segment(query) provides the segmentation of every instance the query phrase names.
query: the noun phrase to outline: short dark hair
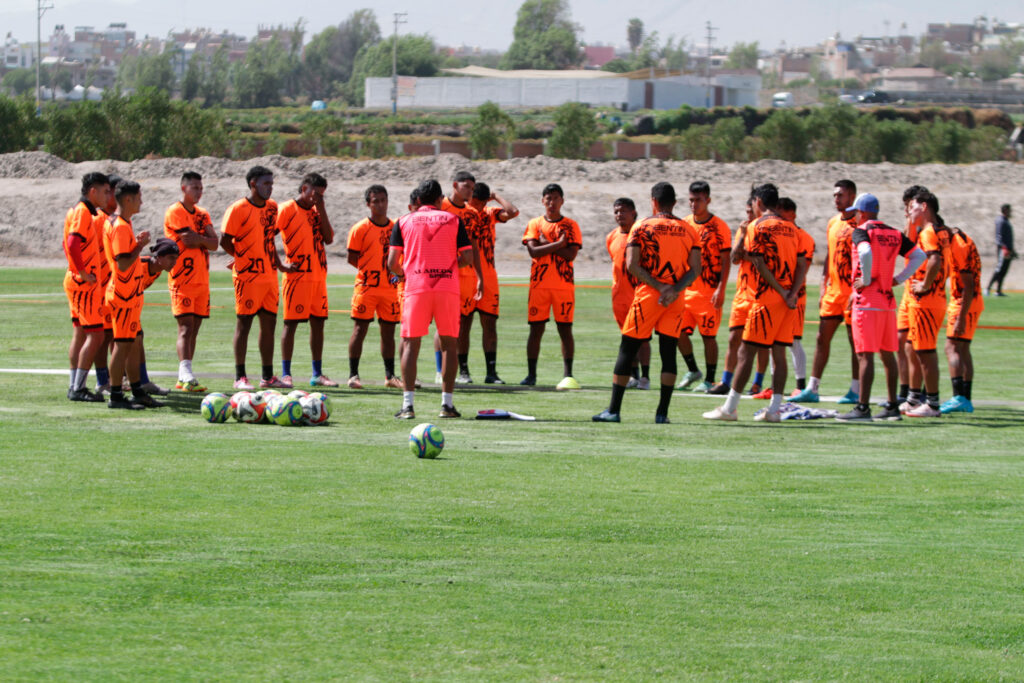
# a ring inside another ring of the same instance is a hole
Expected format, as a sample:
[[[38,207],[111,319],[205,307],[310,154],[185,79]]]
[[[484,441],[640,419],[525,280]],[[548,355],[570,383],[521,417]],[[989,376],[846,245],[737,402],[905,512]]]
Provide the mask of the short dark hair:
[[[409,202],[411,205],[416,206],[421,203],[421,196],[418,188],[414,188],[410,193]]]
[[[454,174],[453,181],[454,182],[472,181],[475,182],[475,177],[470,172],[466,171],[459,171]]]
[[[764,183],[753,188],[751,194],[752,198],[760,200],[764,207],[769,210],[773,210],[777,208],[779,199],[778,190],[777,186],[771,183]]]
[[[443,196],[443,192],[439,182],[435,179],[429,179],[421,182],[417,189],[420,199],[421,204],[426,205],[433,205]]]
[[[934,216],[938,217],[939,213],[939,200],[934,194],[927,190],[922,190],[914,195],[913,199],[918,202],[927,206]]]
[[[249,169],[246,175],[246,181],[247,185],[251,185],[254,180],[260,177],[268,175],[273,175],[273,172],[269,168],[258,165]]]
[[[902,200],[904,204],[905,204],[914,199],[916,195],[920,192],[925,191],[926,193],[927,189],[923,186],[917,185],[913,185],[904,190],[902,196]]]
[[[835,182],[834,187],[840,188],[848,190],[854,194],[858,193],[857,192],[856,184],[852,180],[846,179],[841,179]]]
[[[300,186],[305,185],[315,188],[326,188],[328,183],[325,177],[318,173],[314,172],[309,172],[302,179]]]
[[[485,182],[477,182],[474,187],[471,198],[487,202],[491,196],[490,188]]]
[[[176,242],[172,239],[165,237],[158,237],[150,247],[150,251],[154,256],[159,257],[173,254],[175,256],[180,255],[180,250]]]
[[[693,181],[689,187],[689,193],[694,194],[703,194],[710,197],[710,185],[705,181]]]
[[[111,189],[115,189],[117,185],[123,178],[119,175],[115,173],[108,176],[108,184],[110,185]]]
[[[1007,203],[1008,204],[1005,204],[1001,205],[1000,210],[1001,213],[1005,213],[1010,210],[1012,209],[1011,205]]]
[[[121,180],[117,185],[115,191],[115,197],[119,202],[124,197],[128,195],[136,195],[140,194],[141,190],[139,183],[128,180]]]
[[[82,182],[81,193],[84,197],[93,187],[106,184],[109,185],[109,179],[107,175],[99,172],[91,172],[86,174],[82,178]]]
[[[625,197],[620,197],[613,202],[613,208],[620,206],[624,206],[636,213],[636,207],[634,202],[632,199]]]
[[[797,206],[794,200],[789,197],[782,197],[778,199],[778,203],[777,208],[780,210],[790,212],[797,212]]]
[[[364,202],[368,204],[370,201],[372,195],[382,193],[386,197],[388,197],[388,192],[385,186],[378,184],[373,184],[364,191]]]
[[[556,193],[564,199],[564,193],[560,185],[555,183],[550,183],[543,188],[542,193],[542,198],[550,194]]]
[[[183,184],[193,181],[202,181],[202,177],[199,173],[192,171],[187,171],[182,174],[180,182]]]
[[[654,185],[651,190],[651,196],[659,208],[668,209],[676,203],[676,194],[673,186],[669,182],[662,181]]]

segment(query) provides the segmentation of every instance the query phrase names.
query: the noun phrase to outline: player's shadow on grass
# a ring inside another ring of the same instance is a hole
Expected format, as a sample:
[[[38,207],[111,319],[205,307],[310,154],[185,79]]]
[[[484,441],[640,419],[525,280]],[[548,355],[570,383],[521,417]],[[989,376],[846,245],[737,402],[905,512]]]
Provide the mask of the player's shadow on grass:
[[[1007,407],[985,407],[976,409],[974,414],[955,414],[943,416],[942,422],[951,425],[989,429],[1014,428],[1024,428],[1024,411]]]
[[[166,404],[163,408],[146,410],[165,411],[169,410],[172,412],[184,414],[199,414],[202,401],[205,395],[203,394],[193,394],[174,392],[164,397],[154,396],[154,399]]]

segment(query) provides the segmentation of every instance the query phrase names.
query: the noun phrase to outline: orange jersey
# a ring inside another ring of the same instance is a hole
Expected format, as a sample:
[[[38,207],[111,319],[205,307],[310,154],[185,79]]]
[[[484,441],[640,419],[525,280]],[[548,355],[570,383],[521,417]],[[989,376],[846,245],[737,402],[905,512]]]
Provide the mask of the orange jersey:
[[[143,292],[156,280],[157,274],[149,274],[148,261],[137,257],[125,272],[118,270],[116,262],[117,257],[129,254],[136,249],[137,243],[131,223],[115,213],[109,217],[104,230],[104,246],[110,265],[112,276],[106,288],[106,299],[124,305],[142,296]]]
[[[496,225],[500,222],[508,222],[499,219],[503,209],[499,207],[484,207],[483,211],[478,212],[478,227],[475,239],[480,253],[483,268],[495,269],[495,255]],[[474,239],[472,233],[470,239]]]
[[[843,219],[842,214],[837,214],[829,220],[827,231],[827,265],[828,289],[844,301],[848,298],[852,290],[853,255],[852,242],[852,236],[855,225],[855,218]]]
[[[453,204],[448,197],[443,197],[441,210],[451,213],[461,219],[468,235],[471,241],[476,248],[481,251],[481,259],[483,262],[484,258],[479,240],[481,227],[480,213],[466,202],[462,207],[458,207]],[[464,273],[472,272],[473,281],[475,287],[475,270],[472,264],[465,266],[460,266],[460,270]],[[492,245],[492,259],[493,257],[493,243]]]
[[[233,238],[234,257],[232,271],[234,279],[246,282],[261,280],[276,279],[271,254],[275,251],[274,238],[276,232],[277,204],[272,200],[267,200],[263,207],[258,207],[251,203],[248,198],[243,198],[231,205],[225,214],[222,226],[222,233]]]
[[[689,288],[710,299],[721,283],[722,252],[731,248],[731,233],[725,221],[718,217],[713,215],[704,223],[699,223],[691,213],[684,220],[692,226],[699,236],[701,253],[701,271],[697,278]]]
[[[370,288],[380,287],[386,290],[396,288],[391,284],[387,267],[388,247],[395,221],[388,220],[386,226],[378,226],[368,217],[353,225],[350,229],[347,241],[347,249],[359,253],[355,286]],[[399,261],[404,261],[404,255]]]
[[[638,247],[640,251],[640,266],[649,273],[658,281],[665,284],[675,284],[688,272],[688,263],[691,251],[700,248],[700,237],[697,231],[690,223],[671,214],[658,214],[642,221],[631,229],[626,248]],[[642,281],[637,287],[637,293],[653,289]]]
[[[171,288],[196,287],[204,288],[209,286],[209,253],[207,249],[200,247],[185,248],[182,238],[185,233],[190,231],[205,237],[205,229],[213,225],[210,215],[203,207],[195,206],[190,213],[180,202],[176,202],[165,211],[164,228],[165,236],[176,241],[179,251],[179,255],[174,268],[168,273],[168,281]]]
[[[537,289],[574,289],[574,271],[573,262],[557,254],[550,254],[532,259],[530,287]],[[526,244],[532,240],[539,240],[545,243],[557,242],[563,235],[567,235],[568,246],[582,246],[582,239],[580,227],[575,221],[563,216],[557,221],[550,221],[543,215],[529,221],[521,243]]]
[[[965,285],[965,278],[969,278],[973,283],[973,299],[969,310],[974,311],[984,308],[981,290],[981,264],[979,252],[973,240],[961,230],[958,229],[952,232],[949,252],[950,256],[949,273],[951,288],[951,298],[959,303],[963,300]]]
[[[288,200],[280,206],[276,224],[277,232],[281,234],[284,245],[286,260],[291,264],[299,263],[300,269],[296,272],[286,274],[290,280],[325,280],[327,272],[327,259],[322,235],[320,231],[321,221],[318,211],[315,206],[305,209],[294,200]]]
[[[632,298],[637,282],[633,276],[627,271],[625,260],[625,252],[630,232],[623,232],[617,227],[606,236],[606,247],[612,262],[612,300],[623,298]],[[634,227],[639,224],[634,222]]]
[[[751,262],[745,257],[738,264],[737,286],[735,298],[744,299],[753,299],[754,295],[753,285],[756,272]],[[743,228],[737,228],[733,238],[733,251],[745,243],[745,238],[740,235]]]
[[[816,248],[816,244],[812,236],[805,230],[795,225],[797,230],[798,246],[798,255],[803,256],[807,261],[809,266],[812,261]],[[806,296],[806,276],[805,283],[800,290],[800,297]]]
[[[108,260],[105,255],[103,237],[105,226],[109,216],[106,212],[101,209],[97,209],[96,215],[93,219],[93,230],[98,239],[97,239],[100,251],[99,270],[97,274],[97,279],[100,286],[105,288],[109,281],[111,276],[110,265]]]
[[[949,270],[951,266],[950,247],[951,231],[945,226],[937,228],[929,224],[921,229],[918,234],[917,246],[929,256],[939,254],[942,258],[942,263],[929,291],[919,297],[911,293],[913,304],[923,307],[933,307],[937,308],[946,306],[946,279],[949,275]],[[910,279],[918,281],[923,281],[928,268],[927,260]]]
[[[104,258],[102,239],[102,233],[95,229],[94,219],[98,217],[100,212],[83,198],[67,212],[64,224],[62,247],[68,260],[68,271],[78,283],[78,271],[67,252],[67,238],[73,234],[79,236],[82,241],[81,252],[84,269],[97,277],[97,281],[102,284],[102,267],[101,262]]]
[[[782,288],[787,289],[792,286],[799,249],[799,240],[796,226],[792,223],[772,214],[766,214],[748,226],[745,244],[746,252],[751,255],[760,255],[769,270]],[[755,299],[759,299],[770,292],[778,295],[754,268],[753,290]]]

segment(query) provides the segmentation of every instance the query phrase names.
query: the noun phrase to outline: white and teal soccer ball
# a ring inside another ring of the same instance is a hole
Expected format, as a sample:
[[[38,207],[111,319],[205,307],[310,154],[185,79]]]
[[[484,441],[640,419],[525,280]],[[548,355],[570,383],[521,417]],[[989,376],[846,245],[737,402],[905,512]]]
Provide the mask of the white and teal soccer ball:
[[[301,425],[303,421],[303,411],[302,406],[299,401],[285,397],[273,400],[269,408],[269,420],[274,423],[283,426],[294,426]]]
[[[266,403],[262,397],[249,392],[240,392],[232,397],[231,401],[233,415],[236,421],[246,423],[258,423],[263,417],[266,407]]]
[[[415,427],[410,433],[409,440],[410,451],[419,458],[434,459],[440,454],[444,447],[445,441],[444,436],[440,428],[430,423],[424,423]]]
[[[299,400],[303,413],[303,423],[312,426],[317,426],[326,424],[329,418],[330,413],[329,404],[324,401],[318,396],[310,395]]]
[[[231,413],[231,405],[230,398],[226,395],[222,393],[212,393],[203,398],[200,411],[203,418],[207,421],[213,423],[224,423],[228,418]]]

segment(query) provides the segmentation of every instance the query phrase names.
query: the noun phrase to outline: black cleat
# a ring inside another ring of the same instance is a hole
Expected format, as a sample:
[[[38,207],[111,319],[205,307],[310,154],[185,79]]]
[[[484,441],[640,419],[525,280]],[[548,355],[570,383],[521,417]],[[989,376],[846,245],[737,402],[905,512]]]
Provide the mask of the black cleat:
[[[102,395],[96,394],[91,391],[87,388],[83,387],[83,388],[68,391],[68,399],[77,402],[91,402],[93,403],[104,402]]]
[[[500,377],[495,374],[493,375],[486,375],[484,382],[486,384],[491,384],[504,385],[505,383]]]
[[[116,397],[112,395],[109,400],[108,407],[112,409],[138,410],[142,410],[146,407],[133,400],[127,398],[122,395],[121,397]]]
[[[455,409],[454,405],[442,405],[439,415],[440,418],[461,418],[461,413]]]
[[[165,403],[154,399],[147,393],[142,393],[138,395],[133,395],[132,401],[146,408],[157,408],[164,407]]]
[[[521,386],[536,386],[536,376],[532,375],[527,375],[520,383]]]

